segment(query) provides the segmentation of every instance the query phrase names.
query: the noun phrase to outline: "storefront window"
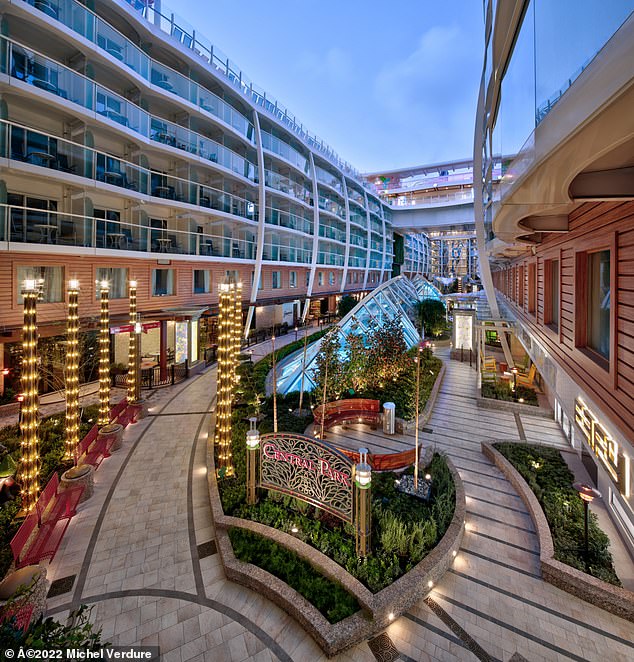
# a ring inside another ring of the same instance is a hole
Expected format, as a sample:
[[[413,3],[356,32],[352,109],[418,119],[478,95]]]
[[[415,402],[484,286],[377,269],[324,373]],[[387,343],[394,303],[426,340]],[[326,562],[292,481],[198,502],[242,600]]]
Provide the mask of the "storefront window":
[[[152,296],[169,296],[174,294],[174,269],[154,269],[152,275]]]

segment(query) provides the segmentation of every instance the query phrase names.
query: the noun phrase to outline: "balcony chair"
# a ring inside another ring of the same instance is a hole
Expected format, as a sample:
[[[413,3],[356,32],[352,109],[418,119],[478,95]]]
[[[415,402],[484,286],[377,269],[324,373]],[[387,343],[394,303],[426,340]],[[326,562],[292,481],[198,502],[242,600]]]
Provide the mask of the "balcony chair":
[[[534,388],[534,381],[537,373],[535,364],[531,365],[531,366],[527,375],[522,374],[518,374],[516,380],[517,386],[522,386],[530,388]]]

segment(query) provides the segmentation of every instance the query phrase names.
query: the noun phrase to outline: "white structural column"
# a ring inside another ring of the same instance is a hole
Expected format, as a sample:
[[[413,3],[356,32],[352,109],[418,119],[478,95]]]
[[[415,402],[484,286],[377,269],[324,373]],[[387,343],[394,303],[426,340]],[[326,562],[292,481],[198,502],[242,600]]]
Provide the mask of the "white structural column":
[[[473,179],[474,183],[474,215],[476,234],[479,256],[479,266],[481,279],[493,319],[501,319],[491,275],[490,266],[486,251],[486,237],[484,223],[483,194],[482,185],[482,145],[485,96],[484,92],[486,81],[482,80],[478,100],[475,126],[474,149]],[[500,339],[508,366],[513,366],[514,362],[510,350],[505,333],[500,333]]]
[[[252,287],[251,286],[250,304],[244,329],[244,336],[247,337],[251,326],[261,278],[264,247],[265,231],[266,200],[264,160],[258,112],[254,110],[253,114],[255,130],[258,165],[258,224],[256,258]]]
[[[371,249],[371,223],[368,198],[366,191],[364,191],[364,196],[366,216],[367,244],[366,259],[366,263],[364,276],[363,289],[365,290],[367,286],[368,276],[370,263]]]
[[[309,151],[309,159],[313,190],[313,215],[314,219],[313,236],[313,248],[310,274],[307,289],[304,309],[301,320],[305,321],[308,313],[313,288],[319,253],[319,226],[320,222],[319,215],[319,196],[314,159],[312,151]]]
[[[343,175],[342,178],[345,203],[346,221],[346,240],[344,264],[344,270],[343,268],[340,292],[343,292],[345,288],[349,266],[350,244],[350,213],[348,193],[347,185],[345,175]]]
[[[382,259],[381,266],[381,270],[379,282],[382,283],[384,275],[386,258],[387,244],[386,226],[385,219],[385,213],[384,209],[383,204],[380,204],[382,225],[383,243]]]

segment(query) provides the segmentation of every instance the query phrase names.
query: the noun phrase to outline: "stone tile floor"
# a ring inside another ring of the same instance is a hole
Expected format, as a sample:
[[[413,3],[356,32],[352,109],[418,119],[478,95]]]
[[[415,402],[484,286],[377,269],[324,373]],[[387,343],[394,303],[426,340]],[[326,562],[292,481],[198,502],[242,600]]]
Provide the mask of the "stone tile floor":
[[[124,447],[103,463],[97,473],[95,496],[80,507],[49,570],[50,579],[77,575],[71,592],[49,599],[49,611],[61,618],[83,602],[94,606],[93,616],[110,642],[122,644],[159,644],[164,662],[268,661],[313,662],[326,659],[311,638],[283,611],[258,594],[226,580],[217,553],[199,559],[198,546],[215,538],[207,496],[205,448],[213,421],[216,369],[209,369],[188,381],[152,395],[149,417],[126,429]],[[481,439],[518,439],[520,432],[513,414],[478,409],[475,400],[475,372],[465,365],[449,361],[443,386],[422,441],[450,454],[466,484],[468,520],[463,545],[453,567],[429,595],[438,607],[435,614],[423,600],[386,630],[404,660],[508,660],[517,652],[529,660],[597,660],[615,662],[634,659],[633,625],[545,584],[539,576],[538,549],[531,521],[514,489],[480,452]],[[527,439],[565,448],[566,443],[554,421],[521,416]],[[375,659],[366,642],[336,657],[340,661],[369,662]],[[479,644],[478,657],[467,646],[468,638]],[[281,340],[294,341],[294,333]]]

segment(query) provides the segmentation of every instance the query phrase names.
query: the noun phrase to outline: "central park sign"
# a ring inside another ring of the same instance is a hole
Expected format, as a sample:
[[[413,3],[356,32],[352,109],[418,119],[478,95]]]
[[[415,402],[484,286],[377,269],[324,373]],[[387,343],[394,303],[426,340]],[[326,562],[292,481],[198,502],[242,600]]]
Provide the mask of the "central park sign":
[[[260,442],[260,477],[259,486],[301,499],[351,523],[353,519],[353,466],[351,460],[335,448],[320,440],[298,434],[275,433],[262,435]]]

